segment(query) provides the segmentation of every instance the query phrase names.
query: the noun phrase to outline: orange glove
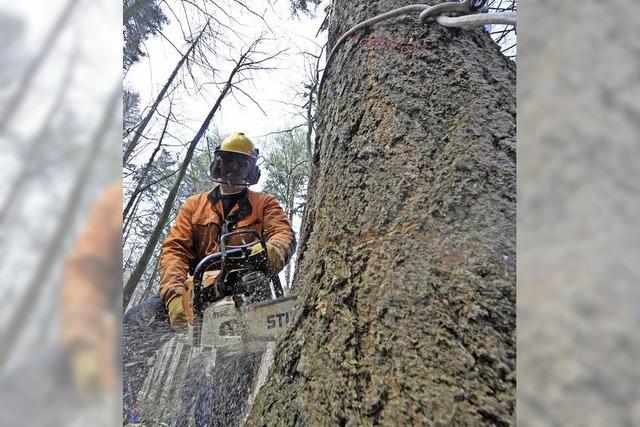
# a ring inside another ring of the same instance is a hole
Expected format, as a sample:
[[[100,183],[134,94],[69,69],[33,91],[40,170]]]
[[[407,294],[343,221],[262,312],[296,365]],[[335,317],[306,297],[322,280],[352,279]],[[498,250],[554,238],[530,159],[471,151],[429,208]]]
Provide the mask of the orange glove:
[[[275,246],[267,242],[266,244],[267,254],[267,260],[270,271],[272,274],[278,273],[284,268],[285,264],[284,258],[281,254],[279,249]],[[252,247],[251,255],[255,255],[265,250],[260,242]]]

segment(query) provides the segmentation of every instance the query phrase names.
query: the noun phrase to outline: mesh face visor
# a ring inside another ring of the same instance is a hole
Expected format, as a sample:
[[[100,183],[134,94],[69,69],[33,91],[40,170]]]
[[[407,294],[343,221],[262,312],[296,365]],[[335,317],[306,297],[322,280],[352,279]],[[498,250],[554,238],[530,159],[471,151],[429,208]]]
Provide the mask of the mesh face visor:
[[[225,151],[216,151],[213,164],[210,171],[212,180],[222,184],[239,186],[237,185],[247,186],[252,184],[250,181],[250,175],[255,165],[255,161],[251,155]]]

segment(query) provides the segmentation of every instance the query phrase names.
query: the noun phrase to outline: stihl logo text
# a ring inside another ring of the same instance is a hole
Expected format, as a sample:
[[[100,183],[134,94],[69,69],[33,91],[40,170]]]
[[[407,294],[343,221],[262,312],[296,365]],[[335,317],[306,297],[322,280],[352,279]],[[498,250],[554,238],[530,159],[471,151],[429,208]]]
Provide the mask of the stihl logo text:
[[[290,315],[289,311],[284,313],[279,313],[267,316],[266,318],[267,322],[267,329],[272,329],[278,327],[282,327],[288,324],[290,319]]]

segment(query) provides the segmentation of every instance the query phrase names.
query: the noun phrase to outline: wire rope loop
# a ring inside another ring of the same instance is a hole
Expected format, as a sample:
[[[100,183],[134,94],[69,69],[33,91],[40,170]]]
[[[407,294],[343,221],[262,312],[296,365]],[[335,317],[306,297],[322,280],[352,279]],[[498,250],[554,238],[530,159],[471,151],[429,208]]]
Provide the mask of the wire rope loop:
[[[516,25],[517,17],[516,12],[501,12],[499,13],[486,13],[466,15],[456,17],[440,16],[436,17],[436,22],[442,26],[464,28],[492,24]]]
[[[433,19],[445,13],[469,13],[478,1],[478,0],[461,0],[463,1],[448,2],[437,4],[429,7],[422,11],[418,18],[418,22],[425,24],[429,19]],[[480,0],[483,4],[485,1]]]

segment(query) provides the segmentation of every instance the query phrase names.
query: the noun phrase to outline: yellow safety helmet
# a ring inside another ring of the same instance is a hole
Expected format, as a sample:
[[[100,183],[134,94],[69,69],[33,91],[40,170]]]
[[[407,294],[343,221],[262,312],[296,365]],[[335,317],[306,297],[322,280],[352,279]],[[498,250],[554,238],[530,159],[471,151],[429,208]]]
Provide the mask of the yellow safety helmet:
[[[225,151],[238,153],[250,155],[253,155],[255,148],[253,143],[244,133],[235,133],[227,137],[222,143],[220,147],[220,151]]]
[[[214,151],[214,157],[209,167],[209,177],[215,182],[228,185],[249,186],[257,183],[260,177],[260,170],[256,163],[259,155],[259,151],[254,145],[252,141],[242,133],[234,133],[226,138],[221,145],[216,147]]]

